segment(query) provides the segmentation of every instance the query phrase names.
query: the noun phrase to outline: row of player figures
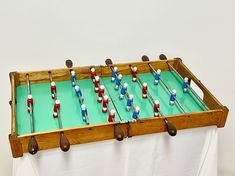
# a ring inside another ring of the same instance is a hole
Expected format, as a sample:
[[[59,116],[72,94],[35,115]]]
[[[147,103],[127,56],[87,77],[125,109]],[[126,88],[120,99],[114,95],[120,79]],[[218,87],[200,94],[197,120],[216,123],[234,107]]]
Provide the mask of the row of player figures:
[[[105,85],[99,85],[100,81],[100,78],[96,74],[95,68],[91,68],[91,77],[93,81],[95,89],[95,92],[98,93],[98,97],[97,101],[103,105],[102,108],[102,112],[106,113],[107,111],[107,107],[109,100],[108,94],[103,96],[105,87],[103,86]],[[121,90],[119,98],[123,99],[127,91],[128,84],[127,83],[121,84],[122,79],[122,75],[121,74],[117,75],[118,69],[117,67],[114,67],[112,73],[111,82],[115,82],[116,80],[115,90],[118,90],[121,86]],[[83,102],[82,93],[80,87],[77,85],[76,80],[76,74],[74,70],[72,70],[71,73],[72,86],[74,87],[77,97]],[[127,99],[126,110],[129,111],[133,105],[133,101],[134,95],[130,94]],[[58,117],[58,111],[60,108],[60,100],[56,99],[55,102],[53,112],[54,110],[53,117]],[[159,101],[155,99],[154,106],[154,116],[157,117],[159,116],[159,107],[160,109]],[[83,103],[82,102],[81,106],[83,121],[86,122],[86,120],[85,116],[88,116],[86,105]],[[147,98],[147,89],[148,91],[147,83],[144,82],[142,86],[142,98]],[[33,106],[33,98],[32,94],[29,94],[27,100],[28,112],[30,112],[30,106]],[[160,79],[161,71],[159,68],[155,74],[155,76],[154,85],[158,85]],[[133,67],[131,72],[132,76],[132,81],[135,82],[137,81],[137,67]],[[177,90],[173,89],[170,96],[170,105],[173,105],[175,101],[176,95],[176,91]],[[55,82],[51,82],[51,95],[54,100],[55,98],[56,90],[56,86]],[[184,78],[183,87],[183,92],[187,92],[189,84],[188,79],[187,77]],[[133,112],[133,119],[137,119],[139,114],[140,108],[139,106],[136,106],[134,111]],[[110,112],[108,120],[110,122],[112,122],[115,116],[115,110],[111,109]]]

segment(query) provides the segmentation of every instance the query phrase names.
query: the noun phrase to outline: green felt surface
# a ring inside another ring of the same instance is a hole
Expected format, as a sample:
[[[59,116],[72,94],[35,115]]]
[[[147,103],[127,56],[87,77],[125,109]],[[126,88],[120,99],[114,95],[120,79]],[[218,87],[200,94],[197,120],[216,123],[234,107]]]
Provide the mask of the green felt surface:
[[[51,97],[50,90],[50,83],[44,83],[40,84],[31,84],[31,90],[34,101],[34,107],[33,111],[35,128],[35,132],[39,132],[58,129],[59,128],[58,119],[52,117],[53,111],[54,101]],[[57,90],[57,95],[61,103],[61,111],[60,111],[63,128],[66,128],[86,125],[82,120],[80,104],[70,81],[56,82]],[[91,124],[108,123],[108,113],[102,113],[102,104],[97,102],[97,93],[94,92],[94,87],[90,78],[76,81],[82,90],[83,98],[88,110],[88,117]],[[177,89],[177,99],[182,105],[186,112],[193,112],[202,111],[206,109],[190,91],[187,93],[183,93],[182,88],[182,82],[176,73],[166,71],[161,73],[161,79],[166,82],[170,89]],[[158,85],[154,85],[154,76],[150,73],[143,74],[138,74],[138,76],[143,82],[147,82],[148,86],[148,90],[154,99],[158,99],[160,103],[160,108],[164,116],[165,115],[178,114],[182,113],[177,104],[170,106],[169,103],[169,93],[161,83]],[[30,121],[29,114],[27,111],[27,85],[17,86],[16,96],[17,100],[16,110],[17,120],[17,132],[19,135],[24,134],[30,134]],[[128,82],[128,93],[134,95],[134,106],[140,106],[140,118],[146,118],[153,117],[153,105],[149,99],[143,99],[142,97],[141,86],[137,83],[133,83],[131,75],[123,76],[122,82]],[[107,88],[118,110],[115,117],[115,121],[123,121],[123,122],[132,120],[132,111],[129,112],[125,110],[126,104],[126,98],[119,100],[120,90],[114,90],[115,83],[111,83],[109,76],[105,78],[101,79],[101,84],[104,84],[106,88],[104,93],[108,95]],[[109,104],[110,109],[115,109],[110,99]]]

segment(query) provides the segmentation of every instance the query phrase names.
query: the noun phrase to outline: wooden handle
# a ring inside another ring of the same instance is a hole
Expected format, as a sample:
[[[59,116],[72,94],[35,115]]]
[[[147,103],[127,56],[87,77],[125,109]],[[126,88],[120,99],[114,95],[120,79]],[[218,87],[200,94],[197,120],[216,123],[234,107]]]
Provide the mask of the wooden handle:
[[[73,63],[72,60],[69,59],[65,61],[65,63],[67,67],[68,68],[72,68],[73,67]]]
[[[112,60],[110,59],[106,59],[105,62],[106,65],[108,66],[113,64]]]
[[[177,130],[174,125],[165,118],[164,121],[165,121],[168,133],[170,136],[175,136],[177,134]]]
[[[159,60],[167,60],[167,59],[166,55],[162,54],[159,55]]]
[[[148,56],[144,55],[143,55],[141,59],[142,59],[143,62],[148,61],[149,61],[149,60]]]
[[[114,127],[114,134],[115,138],[119,141],[122,141],[124,137],[124,134],[120,127],[119,128],[116,124]]]
[[[62,151],[67,152],[70,148],[70,144],[68,140],[62,131],[60,134],[60,147]]]
[[[32,136],[28,144],[28,152],[33,155],[37,153],[38,151],[38,144],[34,136]]]

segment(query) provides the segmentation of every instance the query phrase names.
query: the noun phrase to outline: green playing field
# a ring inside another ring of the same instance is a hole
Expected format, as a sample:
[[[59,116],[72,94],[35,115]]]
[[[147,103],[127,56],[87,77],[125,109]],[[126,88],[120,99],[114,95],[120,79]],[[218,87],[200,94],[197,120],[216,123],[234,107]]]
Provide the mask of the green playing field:
[[[58,120],[53,117],[53,111],[54,101],[51,97],[50,90],[50,83],[44,83],[40,84],[31,84],[31,91],[33,96],[34,104],[33,112],[35,128],[35,132],[39,132],[51,130],[59,129]],[[56,82],[58,100],[60,98],[61,106],[61,111],[60,111],[63,128],[66,128],[87,125],[82,121],[81,108],[78,99],[72,86],[70,81]],[[186,112],[197,112],[206,110],[205,105],[198,100],[190,90],[188,93],[183,93],[182,88],[182,81],[175,72],[163,71],[161,74],[161,79],[166,82],[167,86],[171,89],[177,89],[177,99],[183,107]],[[102,113],[102,104],[97,102],[97,95],[94,91],[94,87],[91,79],[84,79],[82,80],[78,80],[77,82],[81,89],[88,112],[88,117],[91,124],[108,123],[108,113]],[[160,109],[164,116],[174,114],[179,114],[183,113],[177,104],[170,106],[169,101],[170,94],[160,81],[159,85],[154,85],[154,76],[150,73],[143,74],[138,74],[138,76],[143,82],[147,82],[148,86],[148,91],[154,99],[158,99],[160,103]],[[16,96],[17,100],[16,108],[17,124],[17,133],[20,135],[30,133],[30,121],[29,114],[27,111],[27,85],[17,86]],[[128,86],[127,92],[134,95],[134,106],[140,106],[140,118],[146,118],[153,117],[153,103],[148,99],[142,99],[142,88],[137,82],[133,84],[131,75],[123,76],[122,83],[127,82]],[[114,90],[115,83],[111,83],[109,76],[105,78],[101,79],[101,84],[105,84],[105,94],[109,95],[107,91],[107,88],[118,110],[115,117],[115,121],[121,121],[123,122],[132,120],[132,111],[129,112],[125,110],[126,104],[126,99],[119,100],[120,90]],[[109,104],[110,109],[115,109],[110,99]]]

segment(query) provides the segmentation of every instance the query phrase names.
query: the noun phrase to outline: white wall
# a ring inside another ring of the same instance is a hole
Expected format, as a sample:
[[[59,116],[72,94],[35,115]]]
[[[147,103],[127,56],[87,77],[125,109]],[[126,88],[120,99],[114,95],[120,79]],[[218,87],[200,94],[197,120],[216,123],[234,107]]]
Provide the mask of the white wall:
[[[235,63],[235,22],[234,0],[228,0],[221,1],[215,0],[199,0],[195,1],[183,0],[174,1],[166,0],[135,0],[129,1],[125,0],[113,1],[108,0],[90,1],[81,1],[77,0],[69,1],[59,1],[53,0],[49,1],[29,0],[14,1],[10,0],[0,0],[0,76],[1,87],[0,96],[1,101],[0,116],[0,139],[1,143],[0,154],[0,167],[1,175],[11,175],[12,160],[8,140],[8,134],[10,130],[10,108],[8,104],[10,97],[10,87],[8,77],[8,72],[16,70],[18,71],[53,68],[64,67],[64,60],[69,57],[73,58],[76,65],[103,64],[106,57],[111,57],[115,62],[122,61],[138,61],[142,54],[146,54],[152,59],[157,58],[160,53],[164,53],[171,57],[180,56],[184,62],[203,82],[221,102],[230,108],[230,112],[226,127],[219,131],[219,173],[224,176],[235,175],[235,153],[234,127],[235,104],[234,87],[235,74],[233,70]]]

